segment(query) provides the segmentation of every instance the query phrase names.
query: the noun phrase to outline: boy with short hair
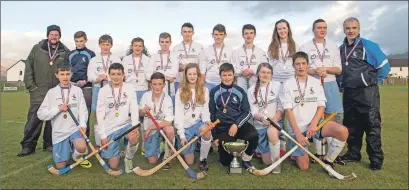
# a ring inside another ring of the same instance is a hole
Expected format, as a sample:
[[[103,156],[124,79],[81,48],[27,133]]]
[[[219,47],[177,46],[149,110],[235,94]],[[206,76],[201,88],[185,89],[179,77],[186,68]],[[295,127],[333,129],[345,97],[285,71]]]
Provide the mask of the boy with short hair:
[[[109,83],[110,79],[108,73],[108,69],[112,63],[120,63],[121,61],[119,57],[111,53],[111,49],[113,45],[113,40],[111,36],[107,35],[102,35],[99,39],[99,46],[101,49],[101,53],[96,55],[95,57],[91,59],[90,63],[88,66],[87,71],[88,81],[93,84],[92,95],[91,112],[96,112],[97,101],[99,92],[102,87]],[[95,133],[95,141],[98,146],[100,146],[101,138]],[[94,115],[94,129],[98,128],[98,122]]]
[[[101,138],[101,146],[103,146],[111,140],[116,138],[131,127],[139,124],[139,112],[137,100],[135,92],[131,84],[125,83],[123,82],[124,76],[124,66],[118,62],[111,65],[108,70],[111,81],[109,84],[101,88],[97,104],[97,116],[98,124],[95,129],[95,133]],[[124,160],[126,173],[131,173],[133,168],[132,160],[138,148],[138,130],[136,128],[124,137],[128,140],[125,151],[125,156]],[[118,167],[119,163],[119,150],[120,146],[119,141],[115,141],[115,142],[102,151],[101,157],[110,160],[108,160],[110,168],[114,169]]]
[[[80,134],[79,127],[86,129],[87,127],[86,123],[88,119],[88,113],[87,108],[81,88],[70,84],[72,69],[70,65],[62,63],[57,66],[57,72],[55,75],[59,81],[58,85],[48,91],[37,113],[40,120],[51,120],[52,126],[53,159],[58,169],[65,168],[70,157],[70,152],[74,152],[71,157],[75,161],[83,155],[88,154],[87,146],[85,140]],[[81,126],[77,126],[74,121],[66,111],[70,108],[74,115],[78,120]],[[86,160],[81,163],[81,167],[89,168],[93,165],[87,160]]]
[[[174,120],[173,107],[172,101],[169,95],[164,92],[163,89],[165,85],[165,75],[159,72],[155,72],[157,73],[152,74],[150,79],[151,91],[146,92],[142,97],[140,104],[140,114],[145,116],[143,120],[144,136],[144,143],[145,157],[149,159],[149,163],[154,164],[156,163],[159,157],[160,153],[160,135],[152,121],[146,116],[146,113],[150,112],[157,121],[159,125],[165,133],[168,139],[172,142],[173,146],[175,141],[175,135],[174,128],[172,125],[172,121]],[[170,150],[167,144],[166,146],[163,160],[166,160],[170,156]],[[170,161],[164,167],[169,170],[170,167]]]
[[[232,64],[228,63],[225,63],[220,66],[219,74],[221,78],[221,83],[212,89],[209,96],[210,97],[209,104],[209,110],[211,114],[211,122],[217,121],[215,119],[220,119],[221,123],[212,131],[212,135],[218,145],[219,156],[221,164],[228,167],[234,156],[225,151],[222,145],[222,141],[227,142],[232,142],[240,139],[248,141],[249,145],[242,155],[243,166],[246,170],[250,170],[254,169],[251,163],[253,152],[257,147],[258,143],[258,133],[254,126],[247,121],[251,118],[251,112],[249,102],[247,98],[247,93],[240,87],[233,83],[234,81],[234,68]]]
[[[91,111],[90,110],[92,98],[92,83],[88,81],[87,72],[87,68],[92,58],[95,57],[95,53],[91,50],[86,47],[87,39],[87,34],[83,31],[79,31],[74,34],[74,38],[76,49],[71,51],[68,57],[67,62],[71,65],[72,69],[72,76],[71,80],[72,84],[81,88],[84,96],[88,111],[88,115],[87,128],[86,135],[89,136],[90,132],[90,128],[89,124],[90,116]]]

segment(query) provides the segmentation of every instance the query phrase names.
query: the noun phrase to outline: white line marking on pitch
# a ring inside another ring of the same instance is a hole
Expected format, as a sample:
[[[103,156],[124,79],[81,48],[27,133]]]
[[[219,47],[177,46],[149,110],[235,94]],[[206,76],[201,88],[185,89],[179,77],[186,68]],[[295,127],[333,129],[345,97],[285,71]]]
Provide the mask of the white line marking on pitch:
[[[47,156],[47,157],[43,159],[38,162],[31,164],[23,168],[21,168],[15,171],[2,176],[1,175],[1,179],[4,179],[8,177],[19,173],[28,169],[29,168],[34,167],[32,166],[38,165],[46,161],[48,161],[53,157],[51,156]]]

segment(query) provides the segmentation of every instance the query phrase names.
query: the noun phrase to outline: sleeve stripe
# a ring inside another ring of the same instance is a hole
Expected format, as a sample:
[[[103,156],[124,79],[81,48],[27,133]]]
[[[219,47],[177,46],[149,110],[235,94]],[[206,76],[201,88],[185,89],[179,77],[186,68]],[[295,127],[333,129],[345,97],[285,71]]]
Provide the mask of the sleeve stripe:
[[[249,112],[247,116],[240,122],[238,127],[242,126],[244,123],[245,122],[250,118],[251,114],[251,112]]]
[[[375,69],[378,69],[382,67],[386,64],[388,63],[388,59],[386,59]]]

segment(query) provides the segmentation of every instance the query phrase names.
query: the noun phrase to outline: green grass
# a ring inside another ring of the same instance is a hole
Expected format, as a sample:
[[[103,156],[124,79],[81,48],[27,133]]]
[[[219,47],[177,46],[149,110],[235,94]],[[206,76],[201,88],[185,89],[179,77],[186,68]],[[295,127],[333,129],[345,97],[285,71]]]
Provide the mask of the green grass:
[[[346,175],[353,172],[359,176],[355,181],[344,181],[331,178],[324,172],[319,164],[312,164],[308,172],[300,172],[292,162],[286,160],[282,165],[282,173],[278,175],[270,175],[259,177],[246,173],[242,175],[227,175],[226,170],[217,161],[218,154],[214,153],[209,154],[209,172],[204,180],[193,180],[187,177],[186,173],[176,159],[171,170],[166,171],[161,170],[149,177],[141,177],[134,174],[127,174],[117,177],[112,177],[106,174],[94,157],[90,160],[93,164],[92,169],[75,168],[66,175],[60,176],[54,176],[47,171],[47,165],[52,163],[51,154],[42,152],[42,135],[38,143],[36,154],[26,157],[20,158],[16,156],[21,149],[19,142],[23,136],[24,125],[29,104],[28,94],[24,92],[12,92],[2,93],[1,142],[2,151],[1,174],[2,188],[34,188],[38,189],[53,188],[65,188],[69,189],[78,188],[139,189],[143,188],[180,189],[184,188],[195,189],[199,188],[220,189],[298,188],[321,189],[343,188],[365,189],[369,188],[384,189],[408,189],[408,88],[400,86],[401,87],[381,87],[381,108],[383,125],[382,136],[382,148],[385,153],[384,170],[374,172],[369,169],[369,161],[365,151],[366,144],[363,145],[363,157],[361,163],[349,163],[345,166],[336,165],[335,170],[342,174]],[[154,167],[138,152],[134,159],[134,166],[139,166],[144,169]],[[258,168],[264,168],[260,160],[253,158],[253,164]],[[191,167],[198,172],[197,162]],[[22,169],[32,164],[36,164],[26,170]],[[11,173],[20,169],[19,173]],[[43,159],[47,160],[38,164]]]

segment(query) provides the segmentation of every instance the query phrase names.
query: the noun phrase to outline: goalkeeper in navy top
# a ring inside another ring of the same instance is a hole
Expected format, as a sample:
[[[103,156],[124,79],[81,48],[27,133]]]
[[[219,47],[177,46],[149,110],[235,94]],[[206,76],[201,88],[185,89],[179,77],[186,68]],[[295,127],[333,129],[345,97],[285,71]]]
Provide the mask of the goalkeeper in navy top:
[[[87,71],[88,65],[91,59],[91,58],[95,57],[95,53],[91,50],[87,49],[86,45],[85,45],[87,41],[87,37],[86,33],[82,31],[79,31],[74,34],[74,38],[76,49],[71,51],[68,57],[67,62],[71,65],[72,69],[72,75],[71,82],[72,84],[81,88],[85,98],[86,105],[88,109],[88,114],[92,113],[90,111],[92,97],[92,83],[88,82],[87,77]],[[86,135],[89,136],[89,132],[90,128],[89,123],[89,115],[88,116]]]
[[[366,150],[370,161],[370,168],[373,170],[380,170],[383,164],[384,154],[381,148],[381,127],[380,104],[380,98],[378,86],[388,74],[390,71],[390,65],[385,54],[376,43],[360,37],[360,25],[358,19],[352,17],[345,20],[343,24],[344,30],[346,37],[340,48],[340,53],[342,65],[342,86],[344,90],[343,97],[344,120],[343,124],[348,127],[349,135],[347,142],[348,146],[348,150],[341,158],[341,160],[348,161],[360,161],[363,133],[366,132],[366,138],[367,146]]]
[[[211,90],[210,95],[209,108],[211,121],[213,122],[218,118],[221,122],[213,129],[212,134],[216,145],[218,145],[219,159],[222,165],[227,166],[231,163],[233,156],[225,151],[222,146],[222,142],[232,142],[240,139],[248,142],[249,144],[242,156],[243,163],[243,167],[248,170],[254,169],[251,163],[252,155],[258,144],[258,133],[254,126],[247,121],[251,118],[251,111],[246,92],[240,87],[233,83],[234,81],[234,68],[232,64],[228,63],[224,63],[220,67],[219,73],[221,78],[221,84],[216,86]]]

